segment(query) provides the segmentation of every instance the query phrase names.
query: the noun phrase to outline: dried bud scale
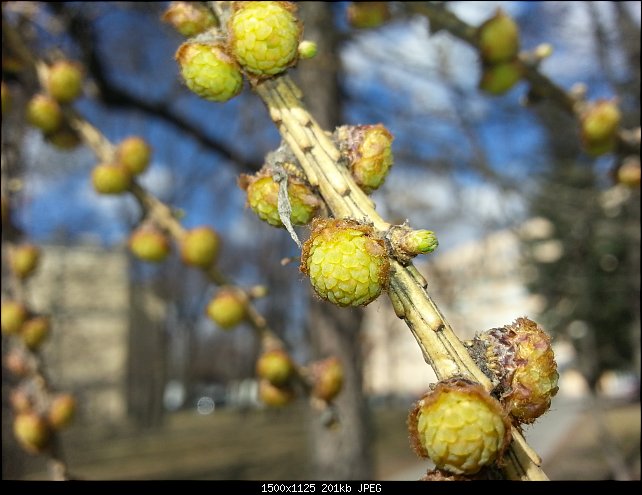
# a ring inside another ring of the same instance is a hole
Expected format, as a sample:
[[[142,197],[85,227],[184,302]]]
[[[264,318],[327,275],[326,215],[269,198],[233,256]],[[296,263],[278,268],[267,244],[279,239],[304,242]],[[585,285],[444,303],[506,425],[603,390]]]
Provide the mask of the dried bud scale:
[[[552,397],[557,393],[558,374],[550,337],[534,322],[526,318],[518,318],[513,324],[479,333],[474,340],[474,345],[480,345],[485,358],[484,366],[493,373],[499,384],[497,392],[513,418],[522,423],[531,423],[549,409]]]

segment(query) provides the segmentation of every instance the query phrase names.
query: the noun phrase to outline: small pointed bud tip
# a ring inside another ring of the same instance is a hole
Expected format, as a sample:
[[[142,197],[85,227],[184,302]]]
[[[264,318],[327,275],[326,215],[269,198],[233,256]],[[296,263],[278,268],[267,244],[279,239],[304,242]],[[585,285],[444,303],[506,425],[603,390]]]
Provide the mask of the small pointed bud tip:
[[[433,231],[425,230],[417,230],[409,233],[405,238],[404,246],[411,252],[419,254],[426,254],[435,251],[438,246],[438,241],[437,237]]]
[[[316,56],[318,48],[316,43],[312,41],[308,40],[303,40],[305,41],[300,42],[298,48],[299,57],[302,59],[310,59]]]

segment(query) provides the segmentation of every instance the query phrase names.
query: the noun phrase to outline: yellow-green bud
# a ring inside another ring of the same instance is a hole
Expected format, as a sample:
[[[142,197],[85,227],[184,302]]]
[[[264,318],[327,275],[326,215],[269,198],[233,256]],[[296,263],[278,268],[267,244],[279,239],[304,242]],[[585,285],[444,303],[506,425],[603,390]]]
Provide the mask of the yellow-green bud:
[[[216,44],[192,42],[184,42],[176,52],[176,59],[180,67],[182,76],[188,88],[199,96],[211,101],[224,102],[239,94],[242,89],[243,81],[241,73],[235,61],[223,49],[221,45]]]
[[[103,194],[121,194],[128,190],[131,184],[131,174],[125,166],[119,163],[103,163],[96,166],[92,173],[92,183],[96,192]]]
[[[155,227],[149,226],[142,226],[133,232],[130,236],[128,243],[131,252],[137,257],[142,260],[152,262],[162,262],[168,255],[171,248],[170,241],[164,233]]]
[[[148,168],[151,155],[151,148],[143,138],[136,136],[131,136],[121,141],[116,150],[117,161],[126,167],[132,175],[139,175]]]
[[[300,42],[298,48],[299,57],[302,59],[310,59],[316,56],[318,48],[316,43],[312,41],[308,40],[303,40],[305,41]]]
[[[309,276],[312,286],[319,296],[340,306],[352,306],[367,305],[379,296],[383,288],[387,286],[389,275],[389,262],[383,241],[375,236],[373,228],[348,219],[314,219],[312,226],[312,231],[302,250],[300,270]]]
[[[500,459],[510,440],[510,423],[505,412],[498,401],[489,395],[487,391],[480,385],[461,378],[454,378],[437,383],[431,391],[415,404],[409,415],[408,423],[412,447],[418,455],[430,458],[438,468],[457,474],[473,474],[478,472],[484,467],[492,464]]]
[[[1,326],[2,334],[7,335],[14,335],[20,332],[22,327],[29,315],[28,311],[24,305],[16,301],[7,300],[2,302],[1,309]]]
[[[38,128],[46,134],[54,132],[62,126],[63,120],[63,116],[62,111],[57,101],[51,97],[43,94],[37,94],[28,102],[26,114],[27,121],[32,125]]]
[[[218,234],[211,227],[203,226],[187,231],[181,241],[181,255],[183,262],[189,265],[204,268],[210,267],[217,259],[220,246],[220,240]]]
[[[247,301],[245,297],[239,290],[232,288],[220,289],[216,295],[211,299],[206,308],[206,315],[220,327],[226,331],[235,327],[244,320],[247,314]]]
[[[30,453],[35,454],[39,453],[48,445],[50,437],[50,431],[46,422],[41,416],[34,412],[19,413],[15,418],[13,424],[13,431],[16,438],[23,448]]]
[[[69,103],[78,97],[82,93],[83,73],[82,66],[76,62],[66,60],[62,60],[53,64],[49,69],[47,80],[47,91],[54,99],[61,103]]]
[[[12,270],[18,278],[25,279],[32,275],[36,268],[37,268],[40,257],[40,250],[36,245],[30,244],[23,244],[16,247],[10,251],[10,265]]]
[[[492,95],[502,95],[511,89],[520,79],[523,73],[523,67],[518,60],[513,62],[501,63],[494,65],[483,66],[483,70],[479,86],[480,89]]]
[[[513,60],[517,56],[520,47],[519,32],[519,28],[515,21],[502,10],[498,9],[495,15],[482,24],[478,29],[477,35],[480,53],[483,61],[489,64],[496,64]]]
[[[28,348],[33,351],[39,348],[42,343],[50,333],[50,319],[45,316],[39,316],[27,320],[23,325],[20,331],[20,335],[23,341]]]
[[[260,77],[270,76],[283,72],[290,66],[296,63],[298,56],[298,48],[302,30],[301,25],[295,16],[296,5],[290,2],[266,1],[235,2],[235,10],[228,23],[229,43],[229,51],[247,72]]]
[[[617,132],[621,119],[621,113],[617,105],[614,101],[602,100],[588,106],[581,116],[581,130],[582,140],[586,151],[593,156],[604,154],[613,150],[617,141]]]

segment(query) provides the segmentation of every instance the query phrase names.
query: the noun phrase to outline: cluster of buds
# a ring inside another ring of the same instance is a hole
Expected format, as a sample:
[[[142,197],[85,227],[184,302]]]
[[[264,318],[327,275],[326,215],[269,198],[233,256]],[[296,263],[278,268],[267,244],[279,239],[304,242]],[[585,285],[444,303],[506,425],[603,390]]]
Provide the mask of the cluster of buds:
[[[28,452],[32,454],[40,454],[49,446],[52,434],[69,426],[73,420],[76,413],[77,406],[75,397],[68,393],[60,393],[53,395],[47,394],[42,404],[38,404],[34,397],[29,394],[25,388],[15,388],[10,395],[10,402],[15,416],[13,422],[13,433],[19,444]]]
[[[427,481],[493,479],[497,476],[503,454],[511,439],[511,425],[530,424],[549,409],[552,397],[556,394],[558,375],[550,338],[536,323],[526,318],[518,318],[513,324],[479,333],[469,345],[471,354],[495,386],[490,393],[481,385],[459,377],[452,378],[438,382],[411,409],[408,420],[411,444],[417,454],[431,459],[437,467],[422,479]]]
[[[482,62],[482,74],[479,85],[480,89],[494,95],[500,95],[505,93],[513,87],[522,77],[522,64],[517,60],[520,47],[519,28],[515,21],[502,10],[498,9],[496,14],[477,28],[477,42]]]
[[[36,351],[41,345],[50,333],[51,325],[49,317],[32,313],[31,311],[20,302],[12,300],[4,300],[2,304],[1,327],[3,335],[14,336],[19,337],[25,346],[32,351]]]
[[[59,60],[46,68],[43,83],[44,91],[33,96],[27,104],[26,111],[26,117],[28,122],[42,131],[48,141],[59,148],[66,149],[75,147],[80,141],[77,135],[65,121],[63,110],[63,106],[71,103],[81,95],[84,76],[83,68],[79,63],[68,60]]]
[[[299,371],[287,352],[280,347],[264,350],[257,362],[256,371],[259,381],[259,397],[266,405],[279,407],[288,404],[296,397],[295,378],[302,378],[312,398],[327,404],[335,399],[342,390],[344,381],[344,369],[338,358],[332,357],[313,362],[306,368]]]
[[[164,19],[173,24],[183,35],[196,37],[188,40],[179,47],[175,57],[179,65],[182,78],[188,88],[201,97],[211,101],[224,102],[239,94],[243,86],[243,73],[253,80],[268,78],[284,72],[301,58],[311,58],[316,55],[316,43],[301,40],[303,31],[302,26],[296,15],[296,6],[293,2],[273,1],[256,2],[235,2],[224,30],[215,28],[216,20],[210,18],[211,14],[199,9],[188,8],[183,2],[174,2],[165,14]]]
[[[151,157],[151,148],[147,142],[142,138],[138,136],[130,136],[119,143],[115,150],[114,157],[112,161],[101,163],[95,166],[92,172],[92,183],[95,191],[101,194],[112,195],[122,194],[129,190],[132,184],[133,179],[148,168]]]

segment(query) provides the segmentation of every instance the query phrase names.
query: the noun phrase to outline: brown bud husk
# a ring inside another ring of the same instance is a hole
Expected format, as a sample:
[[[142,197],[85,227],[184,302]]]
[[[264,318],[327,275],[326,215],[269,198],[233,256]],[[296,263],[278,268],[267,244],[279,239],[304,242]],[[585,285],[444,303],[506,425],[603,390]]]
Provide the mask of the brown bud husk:
[[[175,1],[171,3],[163,15],[162,20],[170,24],[182,35],[186,37],[194,36],[218,25],[217,19],[210,11],[207,7],[196,2]]]
[[[480,363],[493,374],[493,378],[499,383],[496,392],[514,419],[521,423],[531,423],[549,409],[552,397],[557,393],[558,374],[550,337],[534,322],[526,318],[518,318],[513,324],[498,328],[491,329],[476,336],[472,344],[480,349],[479,353],[485,357],[485,363]]]

